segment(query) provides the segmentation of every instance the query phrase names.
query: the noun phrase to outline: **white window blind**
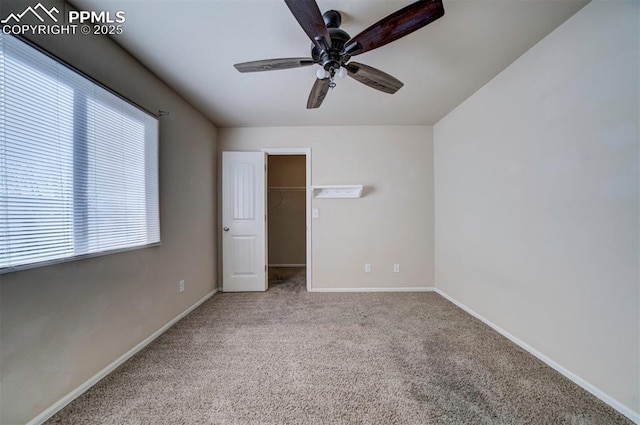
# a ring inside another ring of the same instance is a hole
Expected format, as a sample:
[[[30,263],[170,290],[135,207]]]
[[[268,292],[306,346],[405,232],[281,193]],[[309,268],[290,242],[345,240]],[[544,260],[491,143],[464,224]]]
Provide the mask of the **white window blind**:
[[[45,262],[65,260],[78,256],[124,250],[158,243],[160,239],[158,197],[158,123],[157,119],[50,57],[14,37],[0,33],[0,271],[6,272]]]

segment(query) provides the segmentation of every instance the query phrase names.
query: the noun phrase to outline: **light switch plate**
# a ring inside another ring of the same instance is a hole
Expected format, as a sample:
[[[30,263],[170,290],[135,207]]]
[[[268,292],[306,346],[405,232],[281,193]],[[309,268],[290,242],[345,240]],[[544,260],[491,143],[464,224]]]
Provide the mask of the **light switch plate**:
[[[313,209],[312,210],[312,217],[315,218],[319,218],[319,209],[315,208]]]

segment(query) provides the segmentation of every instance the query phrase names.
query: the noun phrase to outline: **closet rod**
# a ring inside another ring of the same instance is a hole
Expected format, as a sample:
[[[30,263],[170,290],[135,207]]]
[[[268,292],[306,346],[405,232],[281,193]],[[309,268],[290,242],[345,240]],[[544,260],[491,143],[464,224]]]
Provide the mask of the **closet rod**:
[[[269,187],[268,190],[271,191],[306,191],[306,187]]]

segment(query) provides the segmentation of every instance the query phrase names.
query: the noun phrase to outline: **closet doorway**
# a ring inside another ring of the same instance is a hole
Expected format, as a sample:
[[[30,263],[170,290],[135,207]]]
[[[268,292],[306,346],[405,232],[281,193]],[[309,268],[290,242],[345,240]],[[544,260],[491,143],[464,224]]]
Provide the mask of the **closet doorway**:
[[[308,185],[307,154],[280,154],[267,152],[267,246],[268,284],[269,290],[288,291],[302,291],[307,290],[308,278],[308,233],[308,211],[309,195],[307,189]]]

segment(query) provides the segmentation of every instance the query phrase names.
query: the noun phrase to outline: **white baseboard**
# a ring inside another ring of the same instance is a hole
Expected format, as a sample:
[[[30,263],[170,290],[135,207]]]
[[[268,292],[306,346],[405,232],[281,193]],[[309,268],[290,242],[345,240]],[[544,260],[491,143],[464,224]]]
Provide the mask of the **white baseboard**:
[[[268,264],[268,267],[306,267],[306,264]]]
[[[634,422],[640,425],[640,413],[634,411],[580,377],[565,368],[516,337],[490,321],[478,313],[450,296],[438,288],[434,288],[434,291],[463,310],[481,321],[549,366],[601,400]]]
[[[350,288],[311,288],[310,292],[431,292],[437,289],[433,287],[354,287]]]
[[[27,423],[27,425],[39,425],[43,423],[74,400],[85,392],[99,381],[110,373],[142,349],[209,298],[217,293],[218,289],[216,288],[183,312],[177,316],[158,330],[135,346],[82,384]]]

